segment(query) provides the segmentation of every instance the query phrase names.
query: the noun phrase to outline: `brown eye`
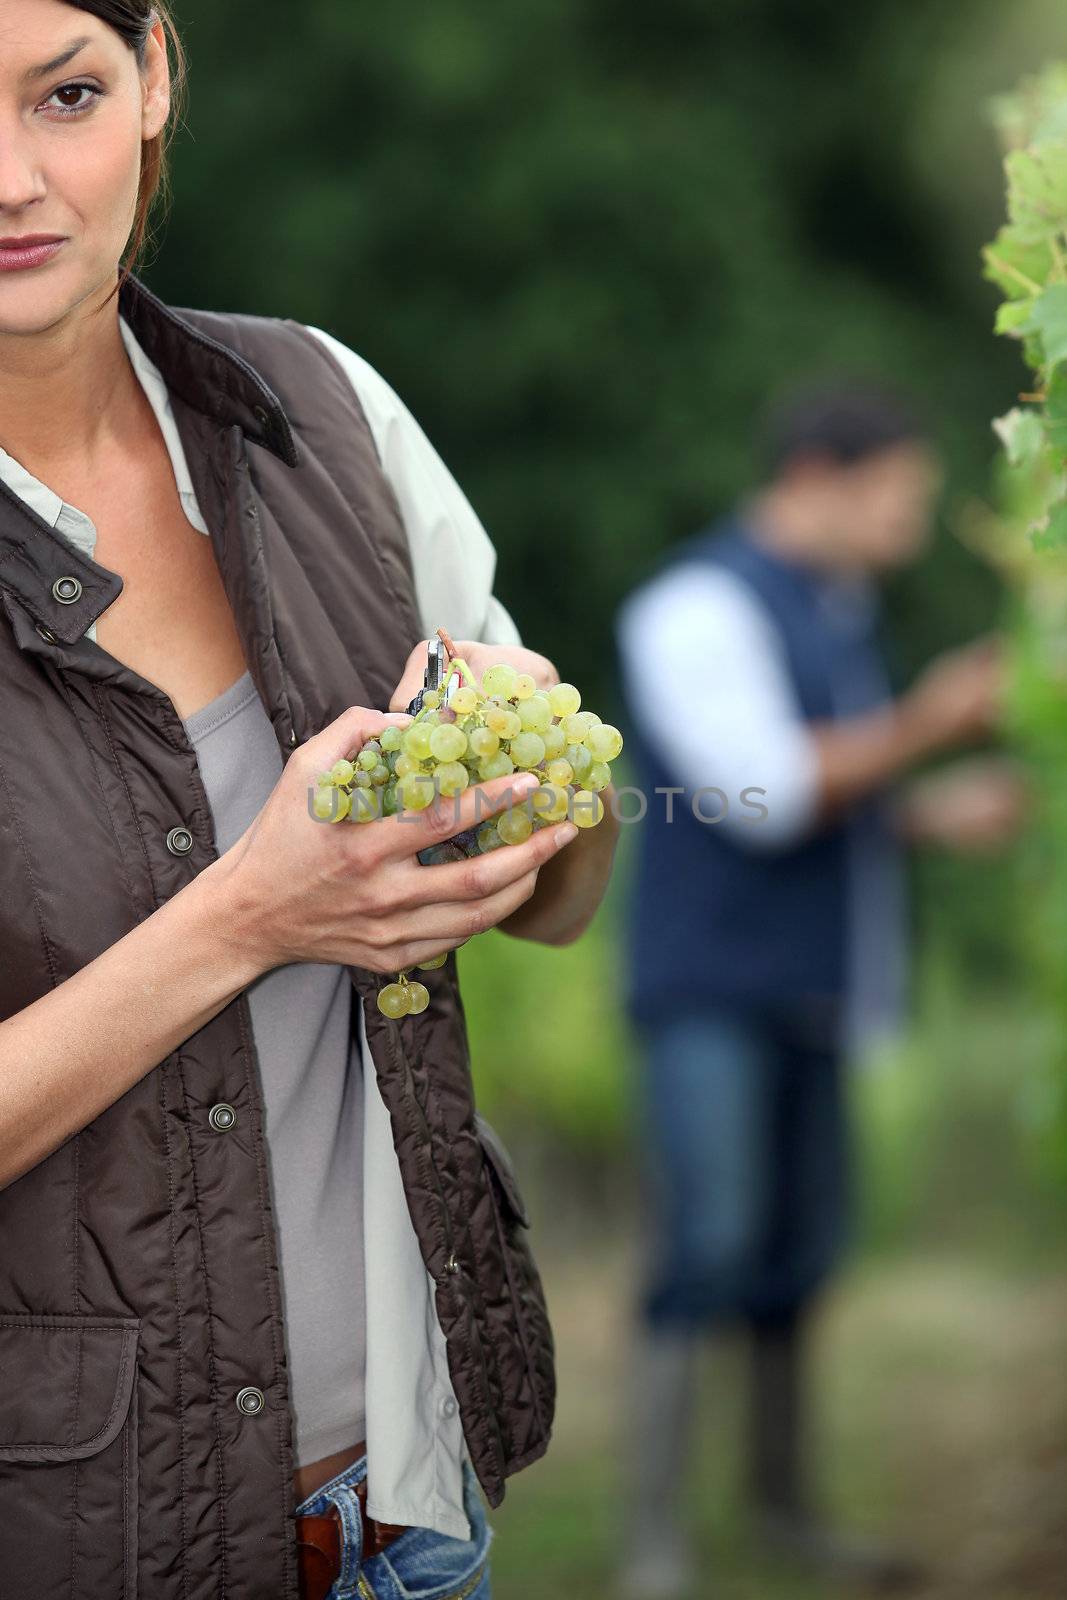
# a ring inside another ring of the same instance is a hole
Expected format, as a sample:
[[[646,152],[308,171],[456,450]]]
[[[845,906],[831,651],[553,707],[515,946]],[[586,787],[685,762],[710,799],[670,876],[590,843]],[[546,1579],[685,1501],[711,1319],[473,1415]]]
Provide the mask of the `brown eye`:
[[[54,102],[63,97],[75,97],[55,106],[62,116],[76,115],[90,108],[101,95],[101,91],[91,84],[82,82],[72,82],[61,86],[55,90],[49,98],[49,102]],[[83,94],[89,98],[79,99]]]

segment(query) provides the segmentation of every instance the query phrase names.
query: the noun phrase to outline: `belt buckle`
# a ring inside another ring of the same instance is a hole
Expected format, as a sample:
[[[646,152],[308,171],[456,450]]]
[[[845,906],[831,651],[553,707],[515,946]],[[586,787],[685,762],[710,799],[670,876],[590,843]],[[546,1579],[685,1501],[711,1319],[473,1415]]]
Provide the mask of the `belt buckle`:
[[[325,1600],[340,1574],[343,1543],[343,1528],[335,1506],[331,1505],[327,1513],[318,1515],[296,1515],[298,1580],[301,1600]]]
[[[341,1573],[344,1535],[342,1520],[336,1506],[331,1504],[325,1513],[318,1515],[296,1515],[298,1571],[301,1600],[325,1600]],[[368,1515],[366,1509],[367,1481],[365,1476],[354,1489],[360,1504],[363,1537],[361,1559],[366,1561],[383,1552],[407,1529],[407,1525],[396,1525],[380,1522]]]

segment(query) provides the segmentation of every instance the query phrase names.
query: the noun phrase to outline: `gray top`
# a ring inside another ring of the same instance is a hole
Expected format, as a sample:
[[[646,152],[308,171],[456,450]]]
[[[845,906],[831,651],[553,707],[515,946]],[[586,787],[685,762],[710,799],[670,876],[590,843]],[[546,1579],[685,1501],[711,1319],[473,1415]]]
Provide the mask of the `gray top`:
[[[351,1033],[353,987],[344,966],[305,962],[274,968],[246,989],[260,1067],[272,1200],[277,1223],[297,1468],[366,1438],[364,1396],[366,1338],[362,1200],[363,1174],[363,1070],[359,1038]],[[183,724],[196,753],[214,819],[217,848],[221,856],[247,830],[283,773],[282,757],[270,722],[248,672]]]

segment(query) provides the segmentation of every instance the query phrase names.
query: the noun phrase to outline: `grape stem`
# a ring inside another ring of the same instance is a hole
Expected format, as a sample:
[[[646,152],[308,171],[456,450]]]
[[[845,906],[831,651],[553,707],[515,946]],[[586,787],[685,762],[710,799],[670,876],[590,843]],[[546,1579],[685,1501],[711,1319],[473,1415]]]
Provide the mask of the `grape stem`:
[[[444,644],[447,656],[450,662],[457,655],[456,647],[450,636],[444,628],[439,627],[437,630],[438,635]]]

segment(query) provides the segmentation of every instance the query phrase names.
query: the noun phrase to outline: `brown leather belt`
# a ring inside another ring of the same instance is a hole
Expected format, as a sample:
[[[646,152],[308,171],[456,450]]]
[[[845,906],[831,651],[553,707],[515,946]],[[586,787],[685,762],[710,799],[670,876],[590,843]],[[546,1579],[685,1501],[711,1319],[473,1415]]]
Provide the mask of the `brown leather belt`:
[[[327,1513],[319,1515],[299,1515],[295,1517],[297,1543],[298,1571],[301,1600],[324,1600],[341,1573],[344,1533],[338,1508],[331,1504]],[[366,1513],[367,1480],[365,1476],[355,1489],[360,1506],[363,1536],[362,1560],[366,1561],[386,1549],[399,1535],[407,1530],[405,1525],[394,1525],[376,1521]]]

